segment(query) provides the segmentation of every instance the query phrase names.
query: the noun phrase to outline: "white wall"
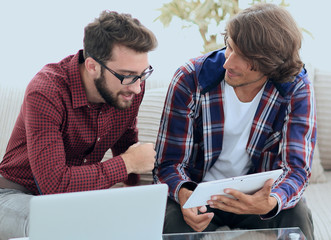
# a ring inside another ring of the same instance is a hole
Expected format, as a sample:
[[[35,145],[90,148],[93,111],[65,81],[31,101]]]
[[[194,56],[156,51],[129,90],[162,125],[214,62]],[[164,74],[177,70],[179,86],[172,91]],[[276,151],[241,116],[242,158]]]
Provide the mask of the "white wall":
[[[0,64],[1,74],[0,81],[16,85],[25,86],[39,69],[46,64],[52,62],[57,62],[68,55],[76,53],[82,46],[83,28],[96,17],[102,10],[107,9],[130,13],[155,33],[159,41],[159,47],[150,54],[150,63],[156,69],[149,81],[155,81],[160,80],[169,82],[176,68],[192,57],[199,55],[202,50],[202,41],[195,27],[182,29],[180,20],[171,23],[170,28],[164,28],[159,21],[154,21],[160,13],[157,9],[170,0],[96,0],[92,1],[80,0],[59,0],[55,1],[37,0],[12,0],[0,2]],[[331,21],[331,15],[329,11],[331,3],[323,0],[287,0],[290,5],[289,9],[301,27],[304,27],[314,35],[314,40],[305,33],[302,54],[303,61],[310,63],[319,68],[328,70],[330,61],[328,57],[331,53],[328,43],[331,38],[328,25]],[[240,7],[246,7],[248,0],[240,0]]]

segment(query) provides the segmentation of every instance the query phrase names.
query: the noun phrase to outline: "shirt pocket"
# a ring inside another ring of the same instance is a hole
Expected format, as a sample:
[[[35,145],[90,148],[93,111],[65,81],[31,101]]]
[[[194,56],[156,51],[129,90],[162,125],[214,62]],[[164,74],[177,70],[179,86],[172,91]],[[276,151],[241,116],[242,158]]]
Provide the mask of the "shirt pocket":
[[[279,149],[280,142],[282,138],[281,131],[277,131],[273,133],[272,133],[265,142],[264,147],[262,151],[264,152],[267,151],[271,151],[277,154]]]

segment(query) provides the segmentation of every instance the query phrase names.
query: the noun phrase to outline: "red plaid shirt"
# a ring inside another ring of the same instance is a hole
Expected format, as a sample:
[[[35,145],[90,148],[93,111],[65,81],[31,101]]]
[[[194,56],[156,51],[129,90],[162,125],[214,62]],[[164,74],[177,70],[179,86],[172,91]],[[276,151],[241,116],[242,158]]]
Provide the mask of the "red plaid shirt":
[[[109,188],[116,183],[126,181],[128,177],[123,159],[118,155],[126,150],[131,145],[137,141],[136,117],[144,94],[144,85],[142,85],[142,92],[135,97],[131,107],[125,110],[119,110],[107,104],[93,104],[88,102],[79,71],[79,63],[84,62],[81,50],[75,55],[69,56],[58,63],[46,65],[33,79],[29,84],[26,90],[24,100],[7,148],[4,158],[0,165],[0,174],[9,180],[20,184],[36,194],[46,194],[92,190]],[[104,162],[100,162],[108,148],[112,149],[114,157]]]

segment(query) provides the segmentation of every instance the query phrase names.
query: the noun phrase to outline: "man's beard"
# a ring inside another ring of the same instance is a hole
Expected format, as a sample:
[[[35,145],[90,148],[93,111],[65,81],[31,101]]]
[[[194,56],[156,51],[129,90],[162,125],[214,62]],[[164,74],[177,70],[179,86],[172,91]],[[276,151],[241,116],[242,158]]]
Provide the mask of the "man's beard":
[[[94,80],[95,86],[97,90],[101,96],[105,101],[107,104],[116,108],[122,110],[129,108],[131,106],[132,102],[122,103],[120,102],[118,96],[121,92],[118,93],[117,96],[111,91],[107,88],[106,80],[105,80],[103,72],[102,72],[100,77]]]
[[[262,80],[264,76],[263,76],[259,78],[251,81],[250,82],[246,82],[238,84],[234,84],[228,81],[227,78],[224,78],[227,83],[232,87],[236,88],[237,87],[241,87],[253,84],[254,83],[258,82]]]
[[[228,77],[226,74],[224,80],[232,87],[234,88],[239,87],[241,87],[253,84],[262,80],[264,80],[262,79],[266,76],[265,75],[261,75],[259,78],[252,80],[248,82],[238,83],[240,84],[234,84],[230,82],[232,81],[229,81]]]

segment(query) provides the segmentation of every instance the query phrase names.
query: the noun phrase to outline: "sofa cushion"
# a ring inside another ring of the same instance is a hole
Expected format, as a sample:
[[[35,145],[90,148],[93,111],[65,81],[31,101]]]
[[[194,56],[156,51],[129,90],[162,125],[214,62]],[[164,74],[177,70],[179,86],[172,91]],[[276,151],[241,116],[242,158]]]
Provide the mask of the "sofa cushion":
[[[163,110],[164,102],[167,91],[167,88],[157,88],[153,89],[147,89],[139,111],[138,116],[138,122],[137,126],[139,131],[139,141],[143,143],[150,142],[155,144],[159,128],[160,121]]]
[[[315,147],[314,154],[311,171],[310,183],[322,183],[326,182],[326,177],[325,175],[323,166],[321,164],[319,149],[319,144],[317,143]]]
[[[163,111],[164,102],[167,91],[167,88],[157,88],[153,89],[147,89],[143,100],[138,113],[138,121],[137,125],[138,129],[138,138],[140,142],[145,143],[149,142],[155,144],[157,138],[161,116]],[[152,183],[152,172],[140,175],[140,184],[145,185],[143,184],[148,184]]]
[[[7,145],[9,139],[15,123],[20,110],[24,95],[24,88],[19,86],[13,86],[0,84],[0,103],[1,101],[0,114],[1,118],[0,125],[0,162],[2,161]]]
[[[315,78],[319,78],[319,71],[314,68],[311,64],[306,64],[305,67],[307,69],[309,76],[310,81],[312,82],[314,87],[315,93],[316,102],[317,114],[317,136],[318,140],[315,147],[314,155],[312,165],[312,171],[310,181],[310,183],[318,183],[325,182],[326,178],[324,172],[324,168],[322,165],[321,160],[320,147],[321,141],[324,142],[320,139],[319,132],[319,123],[320,117],[318,111],[319,113],[320,105],[320,100],[318,100],[318,95],[319,81],[320,80]]]
[[[315,70],[315,76],[314,85],[316,98],[317,110],[317,131],[319,146],[320,153],[321,163],[324,169],[331,170],[331,123],[331,109],[330,105],[331,99],[331,72],[327,72],[318,70]]]

